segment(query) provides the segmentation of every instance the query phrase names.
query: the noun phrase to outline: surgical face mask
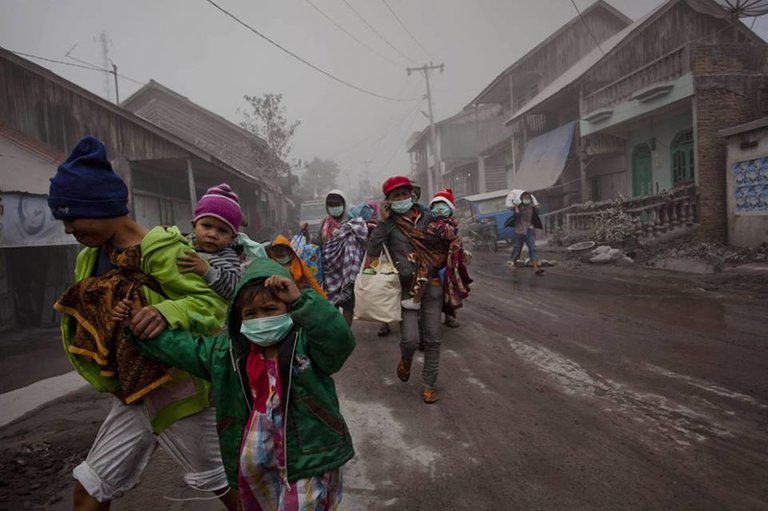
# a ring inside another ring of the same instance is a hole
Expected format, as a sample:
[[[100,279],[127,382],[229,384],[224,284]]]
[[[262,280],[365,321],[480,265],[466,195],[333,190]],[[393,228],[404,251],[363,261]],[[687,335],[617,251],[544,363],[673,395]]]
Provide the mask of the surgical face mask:
[[[532,199],[523,199],[522,202],[522,204],[526,205],[530,205],[532,201],[530,200]]]
[[[279,264],[284,266],[290,263],[291,259],[291,257],[289,256],[284,256],[286,257],[277,258],[276,260]]]
[[[411,198],[391,202],[391,208],[395,213],[402,214],[408,212],[413,206],[413,199]]]
[[[267,347],[275,344],[279,342],[290,332],[293,327],[293,322],[292,317],[287,313],[282,315],[244,320],[242,321],[240,331],[250,342],[262,347]]]
[[[332,207],[328,207],[327,209],[330,216],[335,217],[339,217],[343,215],[344,211],[344,206],[334,206]]]
[[[438,202],[432,206],[432,211],[434,215],[438,217],[445,218],[451,216],[452,212],[451,208],[447,204]]]

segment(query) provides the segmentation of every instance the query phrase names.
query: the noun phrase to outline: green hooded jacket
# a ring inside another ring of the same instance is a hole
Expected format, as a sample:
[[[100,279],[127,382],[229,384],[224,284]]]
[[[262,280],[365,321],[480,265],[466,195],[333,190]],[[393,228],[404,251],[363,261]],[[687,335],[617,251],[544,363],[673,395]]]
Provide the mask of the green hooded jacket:
[[[156,279],[168,298],[163,297],[147,288],[142,288],[148,303],[156,308],[163,316],[172,330],[188,330],[200,334],[214,334],[223,326],[228,304],[205,284],[202,278],[190,273],[180,273],[175,259],[191,247],[176,227],[155,227],[148,232],[141,244],[142,270]],[[175,421],[201,411],[209,406],[210,383],[173,368],[171,372],[173,380],[148,395],[141,403],[149,410],[154,433],[159,433]],[[112,392],[117,388],[116,379],[103,377],[97,364],[69,352],[68,348],[74,333],[74,318],[65,315],[61,322],[61,327],[64,350],[75,369],[98,392]],[[79,281],[92,276],[99,254],[99,248],[85,248],[78,254],[75,267],[75,280]]]
[[[332,374],[338,371],[354,349],[355,339],[342,315],[326,300],[311,290],[305,290],[289,311],[297,328],[283,340],[294,344],[281,346],[280,353],[292,352],[287,369],[287,378],[283,378],[286,411],[285,426],[287,473],[283,475],[290,482],[322,474],[344,464],[355,455],[350,434],[341,414]],[[214,337],[196,337],[187,332],[167,330],[152,341],[135,341],[140,350],[162,362],[185,370],[212,383],[221,453],[229,483],[235,489],[238,484],[238,465],[241,445],[251,408],[251,396],[245,368],[251,344],[240,332],[241,319],[239,310],[234,306],[230,308],[228,334]],[[278,264],[268,259],[256,259],[247,270],[238,287],[234,304],[243,286],[250,281],[275,275],[291,278],[290,274]]]

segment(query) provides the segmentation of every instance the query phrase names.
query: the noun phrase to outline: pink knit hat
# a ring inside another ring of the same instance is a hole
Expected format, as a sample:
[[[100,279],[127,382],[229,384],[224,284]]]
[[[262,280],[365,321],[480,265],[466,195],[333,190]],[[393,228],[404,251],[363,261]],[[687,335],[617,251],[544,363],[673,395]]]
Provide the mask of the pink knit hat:
[[[238,196],[231,188],[228,184],[222,183],[207,190],[205,194],[198,202],[194,212],[193,223],[201,218],[207,216],[214,217],[224,222],[232,229],[234,233],[238,232],[242,218],[242,214]]]

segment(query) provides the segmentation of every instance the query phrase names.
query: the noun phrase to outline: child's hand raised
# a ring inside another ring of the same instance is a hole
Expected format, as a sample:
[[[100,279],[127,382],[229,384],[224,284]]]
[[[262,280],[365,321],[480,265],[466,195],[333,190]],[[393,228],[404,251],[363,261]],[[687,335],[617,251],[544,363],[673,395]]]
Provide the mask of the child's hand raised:
[[[181,273],[187,273],[192,272],[202,277],[205,275],[209,267],[207,261],[200,257],[195,251],[189,250],[184,255],[177,257],[177,265],[179,266]]]
[[[274,275],[265,280],[265,286],[272,291],[279,300],[290,306],[300,298],[300,292],[295,282],[291,279],[275,275]]]

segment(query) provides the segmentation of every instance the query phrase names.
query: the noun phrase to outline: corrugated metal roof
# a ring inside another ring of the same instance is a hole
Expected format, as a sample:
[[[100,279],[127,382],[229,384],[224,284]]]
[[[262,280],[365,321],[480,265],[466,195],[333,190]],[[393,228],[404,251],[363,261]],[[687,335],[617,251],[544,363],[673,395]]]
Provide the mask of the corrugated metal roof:
[[[581,18],[588,15],[592,11],[601,8],[627,24],[631,24],[632,20],[617,9],[603,0],[598,0],[582,11],[580,15],[574,17],[529,51],[504,70],[471,101],[465,108],[470,108],[475,104],[479,103],[481,98],[494,88],[497,84],[521,65],[573,25],[582,22]]]
[[[667,0],[645,15],[624,29],[602,43],[586,55],[517,111],[504,124],[511,123],[573,84],[595,65],[626,40],[643,25],[660,16],[674,5],[683,0]],[[718,6],[711,0],[684,0],[691,8],[708,15],[722,18],[722,13],[718,14]],[[748,37],[759,39],[752,31],[739,24],[739,30],[745,30]]]
[[[43,195],[47,195],[49,188],[49,179],[55,174],[58,163],[67,158],[51,148],[11,130],[0,128],[0,192],[19,192]]]

